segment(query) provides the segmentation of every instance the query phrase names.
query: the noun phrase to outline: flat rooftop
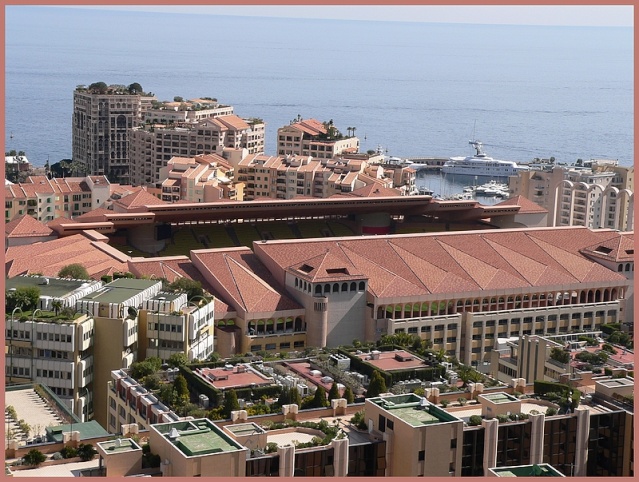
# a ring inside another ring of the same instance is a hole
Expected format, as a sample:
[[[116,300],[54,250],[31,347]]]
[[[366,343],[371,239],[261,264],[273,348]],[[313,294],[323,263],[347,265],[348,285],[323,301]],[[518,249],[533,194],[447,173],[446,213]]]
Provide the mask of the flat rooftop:
[[[152,425],[151,427],[158,432],[170,443],[180,450],[186,457],[193,457],[240,450],[245,450],[245,448],[236,442],[229,436],[223,433],[221,429],[206,419],[198,419],[194,420]]]
[[[261,434],[265,433],[265,430],[258,425],[252,422],[248,423],[244,423],[233,425],[229,425],[225,426],[226,430],[227,430],[237,436],[247,436]]]
[[[614,388],[623,387],[634,386],[634,380],[627,378],[614,378],[605,380],[597,381],[595,383],[603,386],[607,388]]]
[[[393,351],[389,351],[379,352],[379,358],[373,360],[373,357],[377,357],[377,354],[367,353],[356,355],[362,360],[384,371],[402,370],[406,369],[425,368],[424,360],[403,350],[395,350]]]
[[[79,288],[93,284],[96,281],[90,280],[82,280],[62,279],[39,276],[19,276],[11,278],[6,278],[5,290],[7,291],[13,288],[24,287],[35,287],[39,288],[41,296],[47,296],[55,298],[59,298],[72,292]],[[49,279],[48,284],[44,284],[44,278]]]
[[[122,303],[137,295],[141,292],[161,282],[157,280],[136,279],[128,278],[119,278],[87,296],[81,299],[81,301],[92,301],[106,304],[117,303]]]
[[[369,399],[371,403],[377,405],[394,416],[415,427],[426,425],[456,421],[461,421],[460,419],[442,409],[437,407],[418,395],[412,394],[399,395],[384,397],[377,397]]]
[[[498,477],[536,477],[540,476],[544,477],[565,477],[564,475],[549,464],[534,464],[530,465],[491,468],[488,470]]]
[[[121,439],[111,440],[103,442],[99,442],[97,445],[107,454],[114,454],[133,451],[142,450],[140,446],[136,442],[129,438],[123,438]]]
[[[485,395],[481,395],[479,396],[493,403],[497,404],[504,403],[508,403],[512,402],[519,401],[519,399],[507,393],[503,392],[494,393]]]
[[[205,381],[214,387],[221,390],[234,388],[249,387],[253,385],[261,386],[273,384],[272,379],[255,371],[247,369],[244,371],[238,371],[238,366],[234,366],[232,370],[228,370],[224,368],[203,368],[196,370],[196,373],[202,377]]]

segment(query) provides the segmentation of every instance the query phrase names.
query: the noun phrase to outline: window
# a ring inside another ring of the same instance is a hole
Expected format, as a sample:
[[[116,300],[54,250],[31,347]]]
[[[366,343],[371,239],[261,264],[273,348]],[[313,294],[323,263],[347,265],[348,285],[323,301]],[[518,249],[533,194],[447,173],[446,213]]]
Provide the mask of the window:
[[[424,461],[425,459],[425,450],[422,450],[418,452],[418,461]]]
[[[394,428],[394,422],[392,420],[388,419],[386,423],[386,427],[391,430],[395,429]]]

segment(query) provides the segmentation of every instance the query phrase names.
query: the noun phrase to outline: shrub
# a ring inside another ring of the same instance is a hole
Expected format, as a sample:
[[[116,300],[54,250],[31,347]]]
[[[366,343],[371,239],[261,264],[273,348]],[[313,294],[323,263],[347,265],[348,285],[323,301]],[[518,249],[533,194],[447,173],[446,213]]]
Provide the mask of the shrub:
[[[471,426],[474,426],[481,425],[482,421],[482,417],[478,415],[473,415],[471,416],[470,416],[468,424]]]
[[[94,448],[92,444],[80,444],[78,448],[78,455],[82,461],[88,461],[92,460],[97,453],[99,452]]]
[[[500,423],[504,423],[509,421],[509,419],[508,415],[502,414],[498,414],[496,417],[499,422]]]
[[[546,411],[546,416],[553,416],[557,414],[557,409],[553,407],[548,407]]]
[[[43,453],[36,449],[31,449],[28,453],[23,456],[23,462],[27,465],[34,467],[39,465],[46,460],[47,457]]]
[[[63,458],[66,459],[73,458],[78,456],[78,450],[71,446],[66,446],[62,448],[60,452]]]
[[[54,452],[51,458],[54,460],[62,460],[64,458],[60,452]]]
[[[467,399],[463,397],[459,397],[457,400],[460,405],[461,406],[462,406],[466,405],[467,401]]]
[[[58,277],[63,278],[70,278],[80,280],[86,280],[90,279],[87,269],[81,264],[77,263],[73,263],[66,266],[61,269],[58,273]]]
[[[449,404],[450,403],[449,400],[445,399],[443,401],[442,399],[440,403],[443,408],[446,408]]]

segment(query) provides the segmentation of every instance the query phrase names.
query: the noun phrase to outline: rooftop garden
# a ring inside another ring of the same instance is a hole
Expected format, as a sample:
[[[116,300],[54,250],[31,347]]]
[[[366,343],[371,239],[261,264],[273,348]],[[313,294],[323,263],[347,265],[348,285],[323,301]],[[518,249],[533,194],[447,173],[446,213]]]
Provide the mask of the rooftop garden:
[[[152,96],[152,93],[145,93],[142,87],[139,83],[135,82],[127,86],[118,84],[108,85],[104,82],[99,82],[91,83],[88,87],[85,85],[76,85],[76,91],[81,92],[87,92],[93,94],[121,94],[134,95],[136,94],[148,96]]]

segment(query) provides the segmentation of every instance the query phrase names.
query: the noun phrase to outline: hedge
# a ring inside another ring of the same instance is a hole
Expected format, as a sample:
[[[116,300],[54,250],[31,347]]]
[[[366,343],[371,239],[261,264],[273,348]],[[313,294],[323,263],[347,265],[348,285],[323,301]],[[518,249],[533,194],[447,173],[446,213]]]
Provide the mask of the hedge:
[[[534,393],[541,395],[544,395],[551,392],[561,393],[566,392],[572,392],[572,388],[567,385],[556,382],[549,382],[541,380],[534,380]]]
[[[210,405],[216,407],[221,405],[223,401],[223,392],[215,388],[205,381],[199,376],[194,373],[191,369],[185,366],[180,366],[179,368],[180,372],[186,379],[190,389],[198,394],[205,394],[209,399]]]
[[[621,329],[621,324],[617,323],[611,323],[609,324],[605,324],[601,325],[601,331],[604,333],[609,335],[616,331],[620,331]]]

